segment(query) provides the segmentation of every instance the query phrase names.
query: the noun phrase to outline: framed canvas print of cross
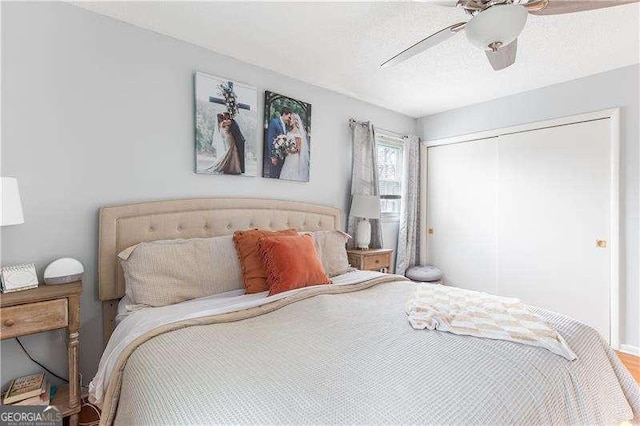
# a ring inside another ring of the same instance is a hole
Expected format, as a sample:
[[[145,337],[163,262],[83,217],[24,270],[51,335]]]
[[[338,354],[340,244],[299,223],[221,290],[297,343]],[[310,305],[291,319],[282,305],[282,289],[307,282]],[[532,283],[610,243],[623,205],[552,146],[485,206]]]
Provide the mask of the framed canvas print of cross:
[[[201,174],[257,176],[257,88],[227,79],[196,72],[194,77],[195,83],[195,172]]]

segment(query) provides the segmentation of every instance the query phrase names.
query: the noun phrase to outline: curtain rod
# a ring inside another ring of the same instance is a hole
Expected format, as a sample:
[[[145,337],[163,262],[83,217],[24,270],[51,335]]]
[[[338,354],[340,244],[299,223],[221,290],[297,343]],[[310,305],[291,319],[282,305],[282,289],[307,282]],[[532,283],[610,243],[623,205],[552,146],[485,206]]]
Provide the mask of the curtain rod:
[[[389,134],[391,136],[396,136],[400,138],[403,138],[407,136],[397,132],[374,126],[374,129],[381,131],[381,132]],[[361,125],[366,125],[370,124],[369,120],[364,122],[354,119],[355,118],[350,118],[348,122]]]
[[[400,133],[388,130],[383,128],[377,127],[374,126],[376,130],[383,131],[381,132],[389,134],[392,136],[396,136],[402,138],[403,138],[407,135],[404,135]]]

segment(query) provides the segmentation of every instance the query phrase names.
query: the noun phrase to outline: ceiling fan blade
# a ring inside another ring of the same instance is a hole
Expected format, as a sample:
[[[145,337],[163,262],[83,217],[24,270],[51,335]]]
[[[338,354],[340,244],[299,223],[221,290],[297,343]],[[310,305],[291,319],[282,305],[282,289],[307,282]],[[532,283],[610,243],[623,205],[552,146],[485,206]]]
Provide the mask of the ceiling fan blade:
[[[535,0],[537,1],[532,1],[527,4],[524,6],[530,14],[531,13],[532,13],[540,11],[548,6],[549,2],[549,0]]]
[[[506,46],[503,47],[494,52],[495,51],[485,51],[485,52],[490,63],[494,70],[500,70],[508,67],[514,63],[516,59],[517,49],[517,39]]]
[[[533,4],[528,8],[530,14],[537,15],[552,15],[572,13],[610,7],[638,2],[639,0],[548,0],[547,5],[541,8],[540,7],[544,1]]]
[[[466,24],[466,22],[461,22],[450,26],[433,34],[421,41],[413,45],[380,65],[384,68],[392,66],[404,61],[438,44],[452,37],[462,30]]]

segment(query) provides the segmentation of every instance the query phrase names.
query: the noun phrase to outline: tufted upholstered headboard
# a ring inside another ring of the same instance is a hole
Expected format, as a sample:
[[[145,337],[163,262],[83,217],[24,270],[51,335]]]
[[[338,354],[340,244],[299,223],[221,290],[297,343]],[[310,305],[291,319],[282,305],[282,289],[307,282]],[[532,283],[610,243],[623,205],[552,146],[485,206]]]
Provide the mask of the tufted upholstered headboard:
[[[340,229],[341,211],[336,208],[297,202],[260,199],[220,198],[177,200],[148,202],[104,207],[100,209],[99,224],[99,296],[103,304],[103,320],[105,345],[113,330],[118,300],[125,295],[125,285],[123,272],[116,255],[124,249],[140,242],[166,239],[208,237],[230,235],[235,231],[256,228],[275,230],[295,228],[301,231],[308,231]]]

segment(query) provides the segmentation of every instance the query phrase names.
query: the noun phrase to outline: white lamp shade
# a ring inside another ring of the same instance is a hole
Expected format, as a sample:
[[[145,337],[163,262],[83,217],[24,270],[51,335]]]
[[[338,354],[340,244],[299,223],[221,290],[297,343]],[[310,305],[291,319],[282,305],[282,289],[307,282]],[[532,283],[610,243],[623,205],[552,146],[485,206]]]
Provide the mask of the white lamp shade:
[[[17,180],[15,178],[3,177],[1,178],[0,193],[0,226],[4,226],[20,224],[24,223],[23,213]]]
[[[353,194],[350,212],[350,216],[371,219],[376,219],[380,218],[380,200],[378,196],[373,195]]]
[[[497,42],[504,46],[509,44],[514,41],[523,30],[527,20],[528,12],[523,6],[514,4],[506,4],[493,6],[481,12],[470,20],[465,27],[465,33],[470,43],[479,48],[485,50],[491,50],[490,45]]]

